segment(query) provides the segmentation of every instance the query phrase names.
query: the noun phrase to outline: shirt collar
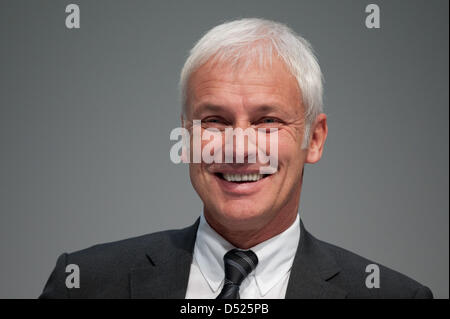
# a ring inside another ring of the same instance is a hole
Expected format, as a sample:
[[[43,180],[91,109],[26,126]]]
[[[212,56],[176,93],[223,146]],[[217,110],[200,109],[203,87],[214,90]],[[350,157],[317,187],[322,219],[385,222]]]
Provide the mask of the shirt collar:
[[[257,255],[259,262],[254,272],[250,276],[254,275],[261,295],[263,296],[282,279],[287,272],[291,269],[296,252],[300,236],[299,217],[297,214],[295,221],[283,232],[251,248],[250,249]],[[197,233],[197,237],[194,249],[194,258],[203,276],[208,283],[211,289],[215,292],[220,288],[224,278],[224,272],[223,257],[225,253],[235,247],[213,229],[207,222],[202,213]]]

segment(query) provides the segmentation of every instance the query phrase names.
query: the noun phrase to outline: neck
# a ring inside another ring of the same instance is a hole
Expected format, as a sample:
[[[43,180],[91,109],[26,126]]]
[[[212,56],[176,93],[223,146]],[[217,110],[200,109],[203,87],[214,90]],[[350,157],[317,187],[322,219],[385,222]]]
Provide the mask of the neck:
[[[209,225],[218,233],[234,246],[241,249],[248,249],[257,245],[283,232],[293,224],[296,218],[297,212],[296,209],[295,214],[284,214],[275,218],[261,228],[250,229],[245,231],[231,231],[219,224],[215,224],[214,221],[211,221],[204,215]]]

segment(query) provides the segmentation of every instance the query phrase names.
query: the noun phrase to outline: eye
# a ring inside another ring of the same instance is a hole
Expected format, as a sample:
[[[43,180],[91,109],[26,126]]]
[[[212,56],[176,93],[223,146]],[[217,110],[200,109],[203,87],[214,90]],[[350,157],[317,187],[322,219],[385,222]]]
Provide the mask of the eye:
[[[277,122],[278,121],[274,118],[264,118],[262,121],[262,123],[269,124]]]
[[[221,130],[228,126],[228,122],[223,118],[218,116],[211,116],[202,120],[202,127],[206,129],[213,128],[215,128]]]
[[[258,121],[258,124],[267,125],[276,125],[282,123],[282,121],[277,118],[273,117],[264,117]]]
[[[203,123],[214,124],[226,124],[226,122],[223,118],[214,116],[215,117],[208,117],[202,120]]]
[[[206,123],[220,123],[220,120],[217,118],[207,118],[207,119],[203,121]]]
[[[255,122],[255,126],[258,130],[265,129],[266,133],[270,133],[272,129],[276,129],[280,128],[283,124],[284,122],[278,118],[274,117],[264,117]]]

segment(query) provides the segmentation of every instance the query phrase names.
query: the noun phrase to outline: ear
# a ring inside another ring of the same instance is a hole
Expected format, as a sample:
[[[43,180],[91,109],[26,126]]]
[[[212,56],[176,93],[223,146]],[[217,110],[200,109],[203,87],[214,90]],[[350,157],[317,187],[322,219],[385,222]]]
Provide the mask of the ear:
[[[317,116],[317,117],[311,129],[311,135],[309,144],[308,151],[305,162],[308,163],[313,164],[317,162],[321,159],[325,142],[326,140],[328,131],[326,114],[322,113]]]

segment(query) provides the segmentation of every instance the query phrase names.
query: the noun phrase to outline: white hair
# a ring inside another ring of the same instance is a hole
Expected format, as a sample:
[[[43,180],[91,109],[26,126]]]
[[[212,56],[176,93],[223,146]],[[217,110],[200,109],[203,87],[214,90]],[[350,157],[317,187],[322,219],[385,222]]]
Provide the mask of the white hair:
[[[298,35],[287,26],[277,22],[256,18],[246,18],[221,24],[208,31],[195,45],[191,50],[181,72],[180,79],[180,86],[182,98],[183,115],[186,115],[188,82],[190,76],[201,66],[213,58],[220,62],[230,63],[234,65],[243,60],[249,61],[257,58],[260,64],[268,60],[270,64],[274,51],[285,64],[287,68],[296,79],[301,92],[303,105],[305,106],[305,133],[302,148],[307,148],[310,128],[319,113],[323,112],[322,91],[323,91],[322,74],[318,62],[308,41]]]

